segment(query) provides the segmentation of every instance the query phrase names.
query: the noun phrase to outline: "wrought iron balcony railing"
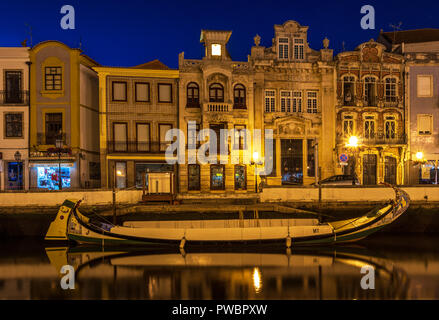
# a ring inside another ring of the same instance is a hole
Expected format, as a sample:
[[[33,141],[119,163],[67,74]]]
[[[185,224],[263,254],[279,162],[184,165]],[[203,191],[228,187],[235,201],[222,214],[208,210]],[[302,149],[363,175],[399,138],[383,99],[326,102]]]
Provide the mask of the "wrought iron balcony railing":
[[[37,133],[37,144],[40,145],[55,145],[56,141],[56,140],[60,139],[62,140],[64,145],[68,144],[67,143],[67,137],[66,133],[59,134],[47,133]]]
[[[29,91],[26,91],[23,90],[19,91],[0,91],[0,105],[29,105]]]
[[[110,153],[165,153],[166,149],[172,142],[166,142],[152,141],[148,142],[130,141],[107,141],[107,152]]]

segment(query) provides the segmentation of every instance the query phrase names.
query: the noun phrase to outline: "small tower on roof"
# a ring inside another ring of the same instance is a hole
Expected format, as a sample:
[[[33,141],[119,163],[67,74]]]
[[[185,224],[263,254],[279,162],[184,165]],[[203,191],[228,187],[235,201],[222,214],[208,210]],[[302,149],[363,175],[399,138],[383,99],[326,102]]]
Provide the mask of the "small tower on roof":
[[[231,60],[230,56],[226,48],[226,46],[233,31],[209,30],[201,30],[200,42],[204,44],[205,48],[205,59]]]

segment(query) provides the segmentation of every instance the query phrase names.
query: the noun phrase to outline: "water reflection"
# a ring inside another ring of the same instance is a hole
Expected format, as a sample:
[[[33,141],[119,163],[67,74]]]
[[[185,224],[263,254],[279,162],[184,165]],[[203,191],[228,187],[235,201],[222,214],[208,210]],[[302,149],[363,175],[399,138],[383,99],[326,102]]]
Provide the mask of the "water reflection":
[[[250,251],[235,248],[231,252],[216,248],[190,249],[186,252],[164,251],[151,248],[138,249],[134,251],[121,250],[105,251],[98,247],[46,248],[28,243],[29,248],[16,251],[1,250],[0,259],[0,299],[7,299],[285,299],[416,299],[420,298],[435,299],[439,297],[439,257],[434,251],[415,249],[401,251],[392,247],[388,250],[375,250],[384,246],[371,242],[361,246],[324,248],[299,249],[287,252],[282,248],[268,248]],[[76,290],[61,290],[59,269],[66,264],[74,266],[76,273]],[[360,271],[365,264],[375,267],[375,290],[363,290],[359,284],[363,275]],[[27,245],[25,241],[21,248]]]

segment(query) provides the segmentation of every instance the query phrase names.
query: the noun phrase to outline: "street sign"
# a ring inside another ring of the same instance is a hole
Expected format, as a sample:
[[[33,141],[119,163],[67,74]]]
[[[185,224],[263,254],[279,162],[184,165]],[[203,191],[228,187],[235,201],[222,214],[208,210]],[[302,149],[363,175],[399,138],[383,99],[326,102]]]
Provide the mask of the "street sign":
[[[341,154],[340,154],[339,158],[340,162],[347,162],[349,158],[347,154],[343,153]]]

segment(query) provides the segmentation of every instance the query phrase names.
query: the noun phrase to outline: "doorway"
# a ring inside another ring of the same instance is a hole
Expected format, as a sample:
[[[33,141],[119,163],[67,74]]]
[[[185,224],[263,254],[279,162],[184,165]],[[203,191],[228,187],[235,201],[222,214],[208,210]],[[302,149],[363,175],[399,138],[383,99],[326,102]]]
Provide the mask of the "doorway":
[[[363,157],[363,185],[376,185],[377,181],[377,156],[374,154],[365,154]]]
[[[6,188],[9,190],[22,190],[23,188],[23,166],[22,162],[9,162],[8,165],[7,181]]]
[[[303,184],[303,139],[281,139],[281,159],[282,185],[298,185]]]
[[[397,169],[396,158],[387,156],[385,158],[385,172],[384,181],[387,183],[391,184],[396,185],[396,180]]]

